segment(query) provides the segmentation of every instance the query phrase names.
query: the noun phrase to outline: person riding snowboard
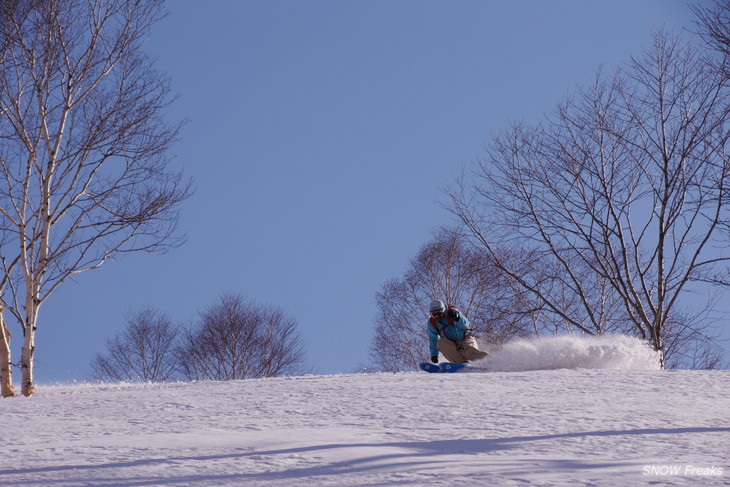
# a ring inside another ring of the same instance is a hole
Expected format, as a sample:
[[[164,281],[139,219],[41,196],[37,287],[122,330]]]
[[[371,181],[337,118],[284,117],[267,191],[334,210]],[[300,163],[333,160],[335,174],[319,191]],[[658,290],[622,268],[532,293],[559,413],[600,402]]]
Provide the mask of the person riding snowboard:
[[[430,317],[427,323],[431,361],[437,365],[439,361],[439,351],[451,363],[461,364],[487,357],[487,353],[479,349],[476,340],[469,327],[469,322],[456,307],[451,306],[447,307],[441,300],[433,300],[430,305]]]

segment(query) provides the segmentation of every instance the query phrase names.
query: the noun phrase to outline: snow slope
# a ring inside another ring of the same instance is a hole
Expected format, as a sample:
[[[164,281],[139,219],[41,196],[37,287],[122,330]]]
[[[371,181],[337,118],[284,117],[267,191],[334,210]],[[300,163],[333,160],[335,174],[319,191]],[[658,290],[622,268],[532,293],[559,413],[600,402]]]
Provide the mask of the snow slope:
[[[158,384],[62,385],[42,387],[35,397],[0,400],[3,436],[0,445],[0,483],[4,486],[349,486],[618,485],[730,485],[730,371],[675,371],[639,370],[624,346],[613,343],[587,344],[595,360],[591,365],[576,344],[547,341],[503,348],[491,357],[505,369],[510,353],[514,363],[532,357],[531,366],[543,370],[449,374],[402,373],[313,376],[243,381]],[[560,354],[567,365],[582,355],[582,364],[599,368],[558,369]],[[628,370],[614,356],[623,354]]]

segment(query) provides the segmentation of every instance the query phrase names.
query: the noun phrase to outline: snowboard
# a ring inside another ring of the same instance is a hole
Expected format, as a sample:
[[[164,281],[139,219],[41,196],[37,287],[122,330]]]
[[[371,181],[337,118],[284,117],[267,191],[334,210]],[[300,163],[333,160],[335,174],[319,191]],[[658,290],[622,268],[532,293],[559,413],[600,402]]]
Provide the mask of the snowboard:
[[[459,364],[447,362],[444,362],[439,365],[427,362],[423,362],[418,366],[424,371],[430,373],[452,373],[460,371],[466,368],[465,364]]]

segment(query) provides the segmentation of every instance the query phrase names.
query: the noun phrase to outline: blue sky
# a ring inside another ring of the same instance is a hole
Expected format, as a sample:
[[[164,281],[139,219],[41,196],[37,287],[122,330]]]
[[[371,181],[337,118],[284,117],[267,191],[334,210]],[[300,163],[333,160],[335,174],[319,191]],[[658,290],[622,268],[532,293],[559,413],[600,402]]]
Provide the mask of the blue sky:
[[[488,138],[514,119],[537,121],[575,87],[589,81],[600,66],[611,71],[649,43],[651,27],[692,28],[692,15],[685,1],[663,0],[457,1],[386,0],[364,1],[177,1],[167,2],[171,14],[156,26],[146,47],[169,76],[178,99],[168,112],[171,119],[189,118],[174,149],[177,163],[194,181],[197,193],[184,204],[181,228],[188,236],[187,244],[164,255],[133,255],[67,282],[41,309],[36,348],[36,370],[38,382],[82,380],[89,374],[88,362],[125,325],[124,314],[151,305],[180,323],[188,323],[223,293],[241,293],[261,302],[279,306],[297,320],[307,348],[307,363],[318,373],[350,372],[366,361],[376,313],[375,294],[386,280],[402,275],[412,257],[439,226],[455,222],[442,205],[446,183],[481,155]]]

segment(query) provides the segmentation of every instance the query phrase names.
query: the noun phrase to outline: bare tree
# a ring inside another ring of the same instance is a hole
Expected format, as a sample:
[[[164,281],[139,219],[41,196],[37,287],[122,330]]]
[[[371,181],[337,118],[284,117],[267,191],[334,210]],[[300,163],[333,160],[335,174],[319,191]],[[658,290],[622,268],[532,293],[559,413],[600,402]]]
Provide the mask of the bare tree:
[[[611,78],[599,73],[593,85],[568,99],[540,125],[515,124],[495,139],[475,171],[473,185],[464,183],[452,192],[454,210],[500,269],[545,309],[572,328],[597,335],[609,328],[630,328],[631,332],[649,341],[655,350],[664,351],[664,330],[679,308],[681,298],[695,281],[728,285],[728,257],[715,249],[727,247],[728,185],[727,131],[728,95],[722,75],[710,67],[705,53],[664,32],[655,33],[653,47]],[[505,259],[496,251],[505,246],[519,249],[517,258]]]
[[[427,335],[425,324],[428,318],[428,307],[431,299],[443,299],[448,304],[458,306],[468,318],[476,333],[483,342],[502,343],[512,336],[529,334],[531,328],[527,318],[530,313],[486,256],[473,247],[465,236],[452,229],[443,228],[439,231],[432,240],[422,247],[403,277],[386,282],[376,296],[378,311],[375,321],[374,335],[370,347],[371,366],[367,370],[397,371],[414,369],[423,358],[429,356]]]
[[[699,36],[713,49],[717,51],[722,55],[718,64],[724,72],[726,78],[730,76],[730,63],[728,58],[730,57],[730,0],[716,0],[713,6],[709,7],[698,4],[691,6],[692,11],[696,14],[697,18],[696,22],[699,28]]]
[[[41,305],[69,277],[98,267],[111,258],[127,252],[159,252],[182,242],[175,234],[179,205],[190,193],[188,184],[168,165],[168,149],[178,133],[180,125],[168,123],[162,113],[171,100],[168,78],[156,71],[141,48],[151,26],[162,17],[162,0],[51,0],[21,1],[1,0],[0,5],[0,199],[0,231],[5,239],[1,257],[10,295],[1,303],[19,321],[24,337],[21,360],[22,394],[32,395],[35,339]]]
[[[728,363],[724,356],[725,352],[722,345],[722,335],[721,330],[724,319],[714,314],[711,308],[691,314],[683,309],[676,312],[665,325],[663,332],[664,353],[666,367],[672,369],[718,369],[725,368]]]
[[[178,331],[167,316],[149,307],[141,311],[128,315],[126,327],[122,333],[107,341],[105,354],[97,354],[91,363],[92,377],[97,380],[123,381],[163,382],[172,378],[176,369],[174,349]]]
[[[248,301],[239,295],[224,295],[214,304],[201,313],[199,323],[183,333],[181,345],[177,349],[176,355],[181,372],[190,380],[234,380],[296,374],[303,371],[304,363],[303,345],[297,331],[297,323],[278,309]]]

